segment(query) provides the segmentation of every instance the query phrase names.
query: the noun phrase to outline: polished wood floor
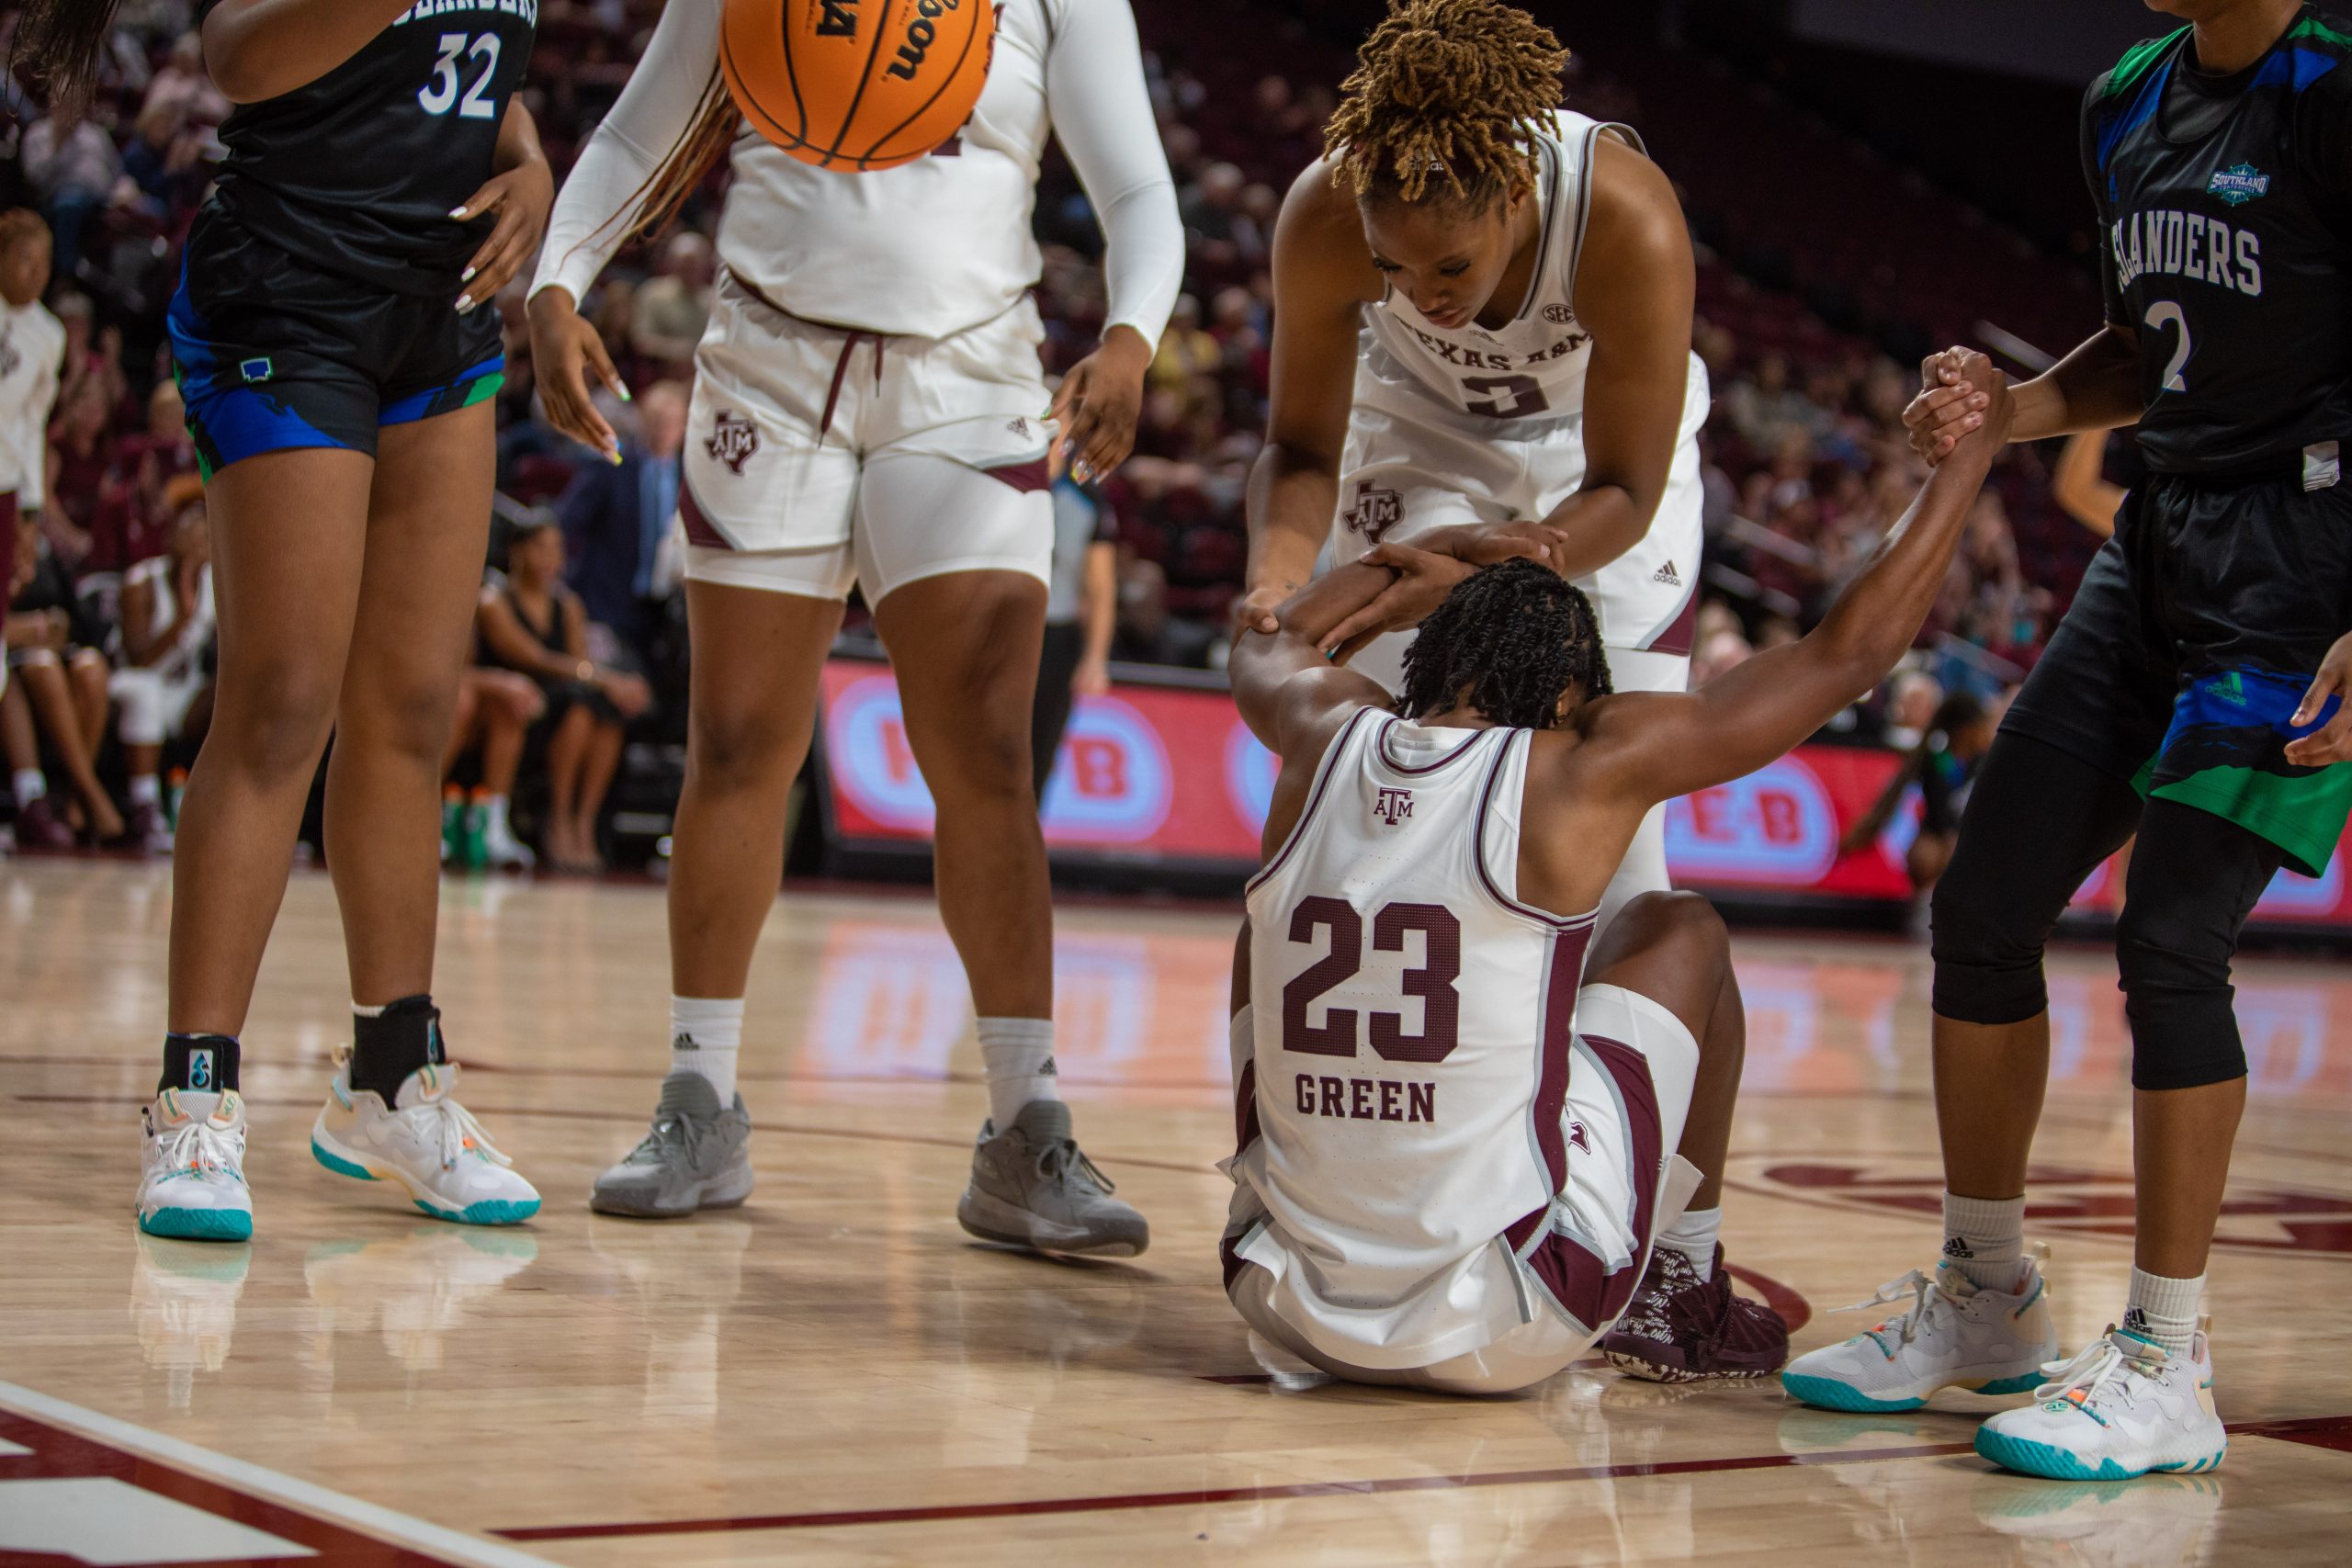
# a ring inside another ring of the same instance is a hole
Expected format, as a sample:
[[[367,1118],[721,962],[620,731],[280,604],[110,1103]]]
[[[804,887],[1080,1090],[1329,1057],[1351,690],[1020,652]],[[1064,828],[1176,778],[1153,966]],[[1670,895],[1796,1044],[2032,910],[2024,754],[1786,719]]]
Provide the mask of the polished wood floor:
[[[983,1101],[961,976],[929,905],[917,897],[795,891],[776,906],[758,962],[744,1073],[762,1187],[741,1212],[659,1225],[591,1216],[588,1180],[638,1136],[665,1056],[662,895],[653,886],[453,880],[445,889],[440,995],[471,1105],[548,1196],[536,1224],[501,1232],[441,1225],[312,1166],[306,1133],[348,1015],[336,915],[323,877],[296,877],[246,1036],[257,1239],[235,1248],[141,1239],[131,1225],[138,1106],[152,1084],[170,886],[163,865],[20,860],[0,871],[0,1563],[73,1561],[28,1554],[85,1484],[237,1519],[325,1560],[707,1563],[2343,1563],[2352,1514],[2352,971],[2332,962],[2249,960],[2239,976],[2255,1080],[2211,1296],[2231,1459],[2217,1475],[2067,1488],[1997,1474],[1971,1454],[1968,1406],[1860,1419],[1799,1409],[1771,1387],[1689,1393],[1577,1367],[1527,1398],[1480,1404],[1269,1376],[1218,1292],[1215,1253],[1231,1130],[1221,1014],[1231,926],[1224,912],[1088,903],[1060,911],[1061,1068],[1086,1145],[1155,1224],[1153,1249],[1135,1263],[1056,1264],[970,1245],[952,1218]],[[1801,1348],[1866,1325],[1826,1311],[1932,1258],[1937,1178],[1925,1062],[1926,960],[1903,942],[1776,935],[1739,939],[1752,1037],[1725,1230],[1732,1260],[1804,1324]],[[2131,1226],[2125,1049],[2109,961],[2086,949],[2056,962],[2057,1059],[2031,1234],[2050,1242],[2061,1325],[2078,1342],[2120,1310]]]

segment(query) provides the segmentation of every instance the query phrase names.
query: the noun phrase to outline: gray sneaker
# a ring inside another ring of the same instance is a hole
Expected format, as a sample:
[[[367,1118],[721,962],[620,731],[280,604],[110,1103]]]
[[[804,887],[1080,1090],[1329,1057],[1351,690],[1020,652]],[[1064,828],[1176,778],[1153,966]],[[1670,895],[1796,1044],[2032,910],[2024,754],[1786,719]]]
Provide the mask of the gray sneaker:
[[[650,1131],[627,1156],[595,1179],[589,1206],[598,1213],[645,1218],[680,1217],[702,1209],[737,1207],[747,1199],[755,1183],[747,1148],[752,1124],[740,1092],[723,1111],[710,1080],[696,1072],[680,1069],[665,1077]]]
[[[1070,1108],[1062,1101],[1040,1100],[1024,1106],[1011,1127],[999,1134],[992,1122],[985,1122],[974,1155],[970,1179],[958,1205],[957,1218],[967,1232],[989,1241],[1051,1252],[1109,1257],[1135,1257],[1147,1249],[1149,1225],[1136,1209],[1111,1197],[1114,1186],[1080,1151],[1071,1135]]]

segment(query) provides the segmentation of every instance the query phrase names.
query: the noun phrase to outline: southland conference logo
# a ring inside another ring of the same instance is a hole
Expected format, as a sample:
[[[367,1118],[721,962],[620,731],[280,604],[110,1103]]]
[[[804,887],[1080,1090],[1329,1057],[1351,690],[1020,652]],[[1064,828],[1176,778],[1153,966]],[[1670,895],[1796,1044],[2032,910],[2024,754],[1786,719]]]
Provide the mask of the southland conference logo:
[[[2234,209],[2268,193],[2272,176],[2256,170],[2251,164],[2243,163],[2212,173],[2207,190]]]

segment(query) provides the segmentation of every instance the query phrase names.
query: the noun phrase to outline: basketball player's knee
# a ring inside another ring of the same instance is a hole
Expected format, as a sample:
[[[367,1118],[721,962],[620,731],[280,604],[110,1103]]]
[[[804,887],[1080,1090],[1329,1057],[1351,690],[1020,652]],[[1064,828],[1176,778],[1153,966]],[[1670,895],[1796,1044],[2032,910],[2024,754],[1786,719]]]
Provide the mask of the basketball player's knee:
[[[944,809],[1016,802],[1023,812],[1035,812],[1035,797],[1031,778],[1032,761],[1024,707],[1017,722],[992,721],[981,715],[944,734],[926,737],[915,742],[918,756],[923,759],[926,779],[938,778],[933,791]]]
[[[1991,1025],[2017,1022],[2044,1010],[2047,1001],[2041,964],[2044,937],[2030,919],[2019,920],[2017,902],[1977,869],[1986,863],[1968,855],[1966,840],[1931,895],[1931,949],[1934,961],[1933,1008],[1937,1014],[1963,1022]]]
[[[258,784],[281,783],[298,775],[307,782],[334,720],[336,692],[333,681],[290,668],[282,671],[265,670],[238,688],[257,694],[256,700],[222,704],[215,715],[208,751],[216,740],[225,761]],[[160,681],[154,697],[160,706],[162,696]]]
[[[706,787],[727,789],[755,787],[771,780],[776,773],[797,764],[790,755],[792,734],[788,716],[775,711],[770,703],[699,705],[691,715],[688,757],[696,783]]]
[[[2158,1090],[2194,1088],[2245,1077],[2247,1067],[2233,1010],[2230,972],[2233,943],[2228,932],[2215,928],[2210,913],[2190,904],[2177,908],[2165,898],[2129,899],[2117,925],[2118,968],[2133,1042],[2132,1079],[2135,1089]]]

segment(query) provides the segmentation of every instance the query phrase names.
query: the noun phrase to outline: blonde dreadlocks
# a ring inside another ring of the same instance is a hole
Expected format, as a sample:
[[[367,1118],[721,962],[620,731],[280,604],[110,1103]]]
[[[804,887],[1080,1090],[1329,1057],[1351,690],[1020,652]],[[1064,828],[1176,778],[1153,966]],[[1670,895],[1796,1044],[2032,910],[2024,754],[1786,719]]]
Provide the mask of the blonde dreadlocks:
[[[1534,139],[1561,101],[1561,74],[1568,56],[1555,36],[1526,13],[1495,0],[1392,0],[1390,12],[1360,50],[1358,69],[1343,83],[1343,101],[1328,125],[1326,152],[1357,197],[1393,195],[1409,203],[1424,198],[1433,175],[1442,175],[1457,197],[1483,206],[1500,196],[1515,176],[1532,175]]]

